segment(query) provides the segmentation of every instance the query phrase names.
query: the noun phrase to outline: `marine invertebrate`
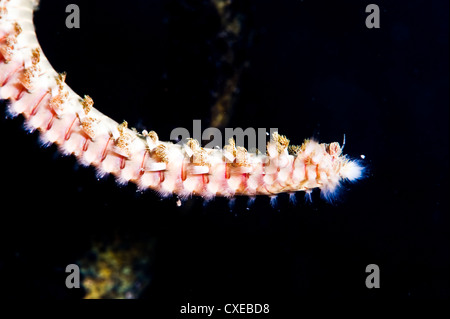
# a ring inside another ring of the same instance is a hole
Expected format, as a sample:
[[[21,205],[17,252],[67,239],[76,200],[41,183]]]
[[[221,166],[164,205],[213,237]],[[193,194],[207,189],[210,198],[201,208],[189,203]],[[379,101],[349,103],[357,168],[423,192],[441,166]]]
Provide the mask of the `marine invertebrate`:
[[[86,290],[85,299],[136,299],[150,282],[149,269],[151,262],[150,256],[153,250],[154,242],[151,240],[147,242],[143,242],[139,241],[131,246],[125,241],[116,238],[113,242],[109,244],[94,242],[91,249],[84,258],[80,260],[81,270],[84,278],[82,284]]]
[[[64,154],[74,154],[82,164],[95,166],[100,174],[113,174],[121,184],[131,181],[143,189],[151,188],[163,195],[176,194],[184,198],[193,194],[204,197],[246,195],[272,195],[284,192],[309,191],[317,187],[327,196],[334,193],[343,179],[356,180],[361,176],[362,167],[342,154],[340,143],[322,144],[308,139],[300,146],[290,146],[287,138],[277,133],[272,134],[265,154],[250,153],[232,140],[222,150],[203,148],[197,140],[191,140],[183,145],[160,141],[156,132],[138,131],[128,127],[127,121],[119,124],[96,109],[90,96],[79,97],[66,83],[66,74],[57,74],[43,53],[36,36],[32,19],[36,2],[31,0],[3,0],[0,5],[0,98],[9,100],[9,113],[13,115],[21,114],[25,117],[27,128],[31,130],[39,130],[44,143],[56,143]]]

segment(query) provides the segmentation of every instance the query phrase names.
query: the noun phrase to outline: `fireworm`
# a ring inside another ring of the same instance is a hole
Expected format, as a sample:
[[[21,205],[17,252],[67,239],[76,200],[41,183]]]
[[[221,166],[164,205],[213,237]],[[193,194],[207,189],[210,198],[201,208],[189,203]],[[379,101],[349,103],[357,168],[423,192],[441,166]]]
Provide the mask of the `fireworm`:
[[[293,194],[298,191],[305,191],[309,194],[313,188],[319,188],[323,196],[328,199],[333,197],[344,180],[354,181],[362,177],[363,166],[345,156],[339,143],[321,144],[313,140],[305,140],[301,146],[289,145],[288,138],[274,132],[267,146],[266,154],[249,153],[245,148],[236,145],[232,138],[223,149],[203,148],[197,140],[192,139],[182,145],[161,141],[154,131],[137,131],[128,127],[127,121],[119,124],[93,107],[94,102],[89,96],[79,97],[66,83],[66,73],[59,74],[52,67],[42,51],[37,39],[33,22],[33,12],[38,4],[36,0],[1,0],[0,8],[0,99],[8,99],[8,113],[14,116],[22,113],[28,130],[39,130],[42,141],[47,144],[56,143],[62,153],[75,155],[81,164],[94,166],[100,174],[113,174],[119,183],[135,182],[139,189],[153,189],[162,196],[178,195],[182,199],[196,194],[208,200],[216,196],[232,197],[236,195],[274,195],[285,192]]]

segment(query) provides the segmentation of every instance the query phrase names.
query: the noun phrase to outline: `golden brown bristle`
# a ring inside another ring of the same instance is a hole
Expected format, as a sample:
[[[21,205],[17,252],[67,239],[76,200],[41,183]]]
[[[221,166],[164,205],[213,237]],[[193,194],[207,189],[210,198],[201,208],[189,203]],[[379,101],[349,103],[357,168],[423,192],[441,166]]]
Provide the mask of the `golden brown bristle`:
[[[296,156],[301,152],[301,146],[295,145],[289,145],[288,149],[288,153],[291,155]]]
[[[159,144],[154,150],[154,153],[157,159],[162,162],[167,163],[168,161],[167,147],[163,144]]]
[[[143,135],[149,138],[153,143],[157,143],[159,140],[159,138],[156,132],[155,131],[151,131]]]
[[[284,136],[277,133],[279,132],[274,132],[272,135],[272,139],[276,144],[278,153],[281,154],[289,145],[289,140]]]
[[[238,146],[236,149],[236,159],[234,165],[239,166],[247,166],[249,165],[248,158],[248,153],[246,149],[244,147]]]
[[[95,121],[93,118],[89,117],[85,117],[84,119],[80,121],[81,123],[82,130],[92,139],[95,137],[95,133],[93,127]]]
[[[94,104],[94,102],[92,98],[90,96],[86,95],[85,95],[83,100],[81,102],[83,109],[86,115],[90,112]]]

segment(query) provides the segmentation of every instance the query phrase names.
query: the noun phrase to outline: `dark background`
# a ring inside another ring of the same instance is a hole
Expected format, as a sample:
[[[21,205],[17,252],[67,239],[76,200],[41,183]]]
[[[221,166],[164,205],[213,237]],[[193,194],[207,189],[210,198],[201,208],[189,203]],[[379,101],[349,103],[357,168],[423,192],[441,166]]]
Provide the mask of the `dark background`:
[[[278,207],[272,208],[267,197],[258,198],[254,206],[247,210],[246,198],[238,198],[232,211],[226,199],[218,198],[205,206],[201,198],[193,198],[180,207],[175,206],[176,198],[162,199],[152,192],[138,193],[134,185],[119,187],[111,176],[98,181],[93,168],[77,167],[74,157],[62,157],[55,147],[41,148],[37,134],[24,132],[22,117],[7,120],[4,106],[0,127],[2,139],[1,161],[3,186],[0,231],[0,280],[2,295],[11,298],[82,298],[85,291],[65,289],[65,265],[75,262],[89,250],[93,239],[107,242],[117,234],[128,242],[156,239],[150,286],[140,295],[152,306],[168,305],[169,310],[175,312],[184,304],[270,303],[274,313],[302,303],[306,299],[347,299],[351,300],[449,298],[448,182],[449,148],[448,5],[448,1],[376,1],[381,10],[381,29],[366,29],[365,22],[367,1],[240,1],[234,9],[245,16],[243,39],[235,48],[239,58],[248,62],[240,81],[236,104],[228,127],[277,128],[297,145],[311,135],[323,142],[341,141],[346,133],[345,153],[358,159],[364,153],[368,175],[362,182],[345,186],[339,202],[326,204],[315,191],[312,203],[305,203],[303,193],[297,193],[297,205],[289,204],[287,195],[279,195]],[[208,127],[215,92],[229,74],[231,67],[221,60],[226,44],[218,35],[219,19],[209,1],[57,1],[43,0],[35,18],[38,37],[45,53],[57,71],[68,71],[67,83],[79,94],[92,96],[97,108],[119,122],[126,119],[131,126],[157,131],[162,140],[168,140],[172,128],[184,127],[192,131],[192,119],[202,119],[203,129]],[[366,265],[376,263],[381,269],[381,288],[369,290],[365,287]],[[65,8],[68,3],[77,3],[81,11],[81,29],[67,29]]]

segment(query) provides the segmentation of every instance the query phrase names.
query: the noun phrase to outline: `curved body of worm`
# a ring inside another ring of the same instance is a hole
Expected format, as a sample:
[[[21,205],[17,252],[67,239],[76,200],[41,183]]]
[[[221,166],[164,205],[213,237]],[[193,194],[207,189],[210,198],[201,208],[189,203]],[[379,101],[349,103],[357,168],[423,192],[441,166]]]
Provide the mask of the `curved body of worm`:
[[[159,141],[157,133],[144,131],[140,133],[128,127],[126,122],[119,124],[94,108],[92,99],[88,96],[81,97],[71,90],[65,82],[66,75],[57,73],[48,62],[37,40],[33,22],[33,12],[38,2],[31,0],[1,0],[0,8],[0,98],[9,100],[9,113],[13,115],[23,114],[27,128],[39,130],[44,143],[56,143],[64,154],[74,154],[82,164],[95,166],[101,174],[111,173],[121,182],[133,181],[142,189],[150,188],[164,195],[176,194],[182,197],[194,194],[204,197],[244,195],[271,195],[283,192],[308,191],[314,188],[320,188],[324,195],[333,194],[343,180],[357,180],[361,175],[362,169],[357,163],[344,156],[339,143],[321,144],[309,139],[300,146],[289,146],[289,140],[275,132],[267,146],[267,154],[261,155],[247,152],[243,147],[235,146],[233,139],[222,150],[202,148],[196,140],[191,140],[182,145]]]

